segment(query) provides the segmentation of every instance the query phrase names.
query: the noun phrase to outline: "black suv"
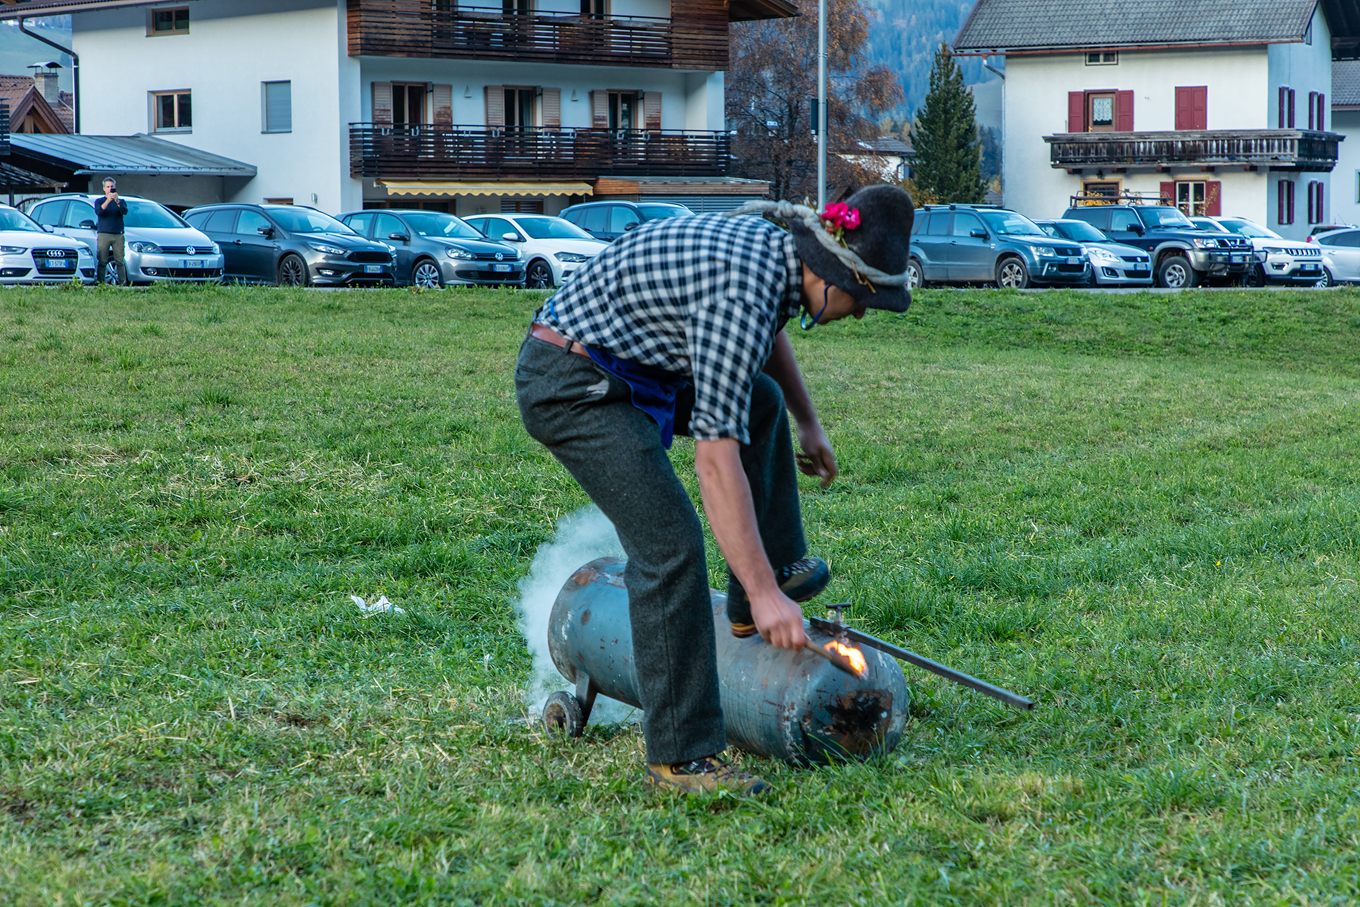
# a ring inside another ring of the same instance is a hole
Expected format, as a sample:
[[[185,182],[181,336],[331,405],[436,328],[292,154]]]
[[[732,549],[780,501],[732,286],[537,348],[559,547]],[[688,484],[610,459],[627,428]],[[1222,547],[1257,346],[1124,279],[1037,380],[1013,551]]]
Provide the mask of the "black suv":
[[[1240,236],[1208,233],[1195,225],[1177,207],[1158,205],[1117,205],[1091,204],[1069,207],[1062,217],[1085,221],[1105,233],[1112,241],[1144,249],[1150,253],[1158,286],[1172,288],[1187,288],[1212,277],[1241,283],[1255,263],[1255,254],[1249,240]]]

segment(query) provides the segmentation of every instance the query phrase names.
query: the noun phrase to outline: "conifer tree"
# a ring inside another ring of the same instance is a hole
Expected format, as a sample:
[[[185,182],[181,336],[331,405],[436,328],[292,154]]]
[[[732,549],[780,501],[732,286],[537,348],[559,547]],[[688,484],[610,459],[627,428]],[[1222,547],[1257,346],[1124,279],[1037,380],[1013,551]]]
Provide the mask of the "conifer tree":
[[[980,145],[975,117],[975,103],[947,44],[940,44],[930,76],[930,87],[913,128],[914,182],[925,193],[946,203],[981,203],[985,196],[985,187],[980,174]]]

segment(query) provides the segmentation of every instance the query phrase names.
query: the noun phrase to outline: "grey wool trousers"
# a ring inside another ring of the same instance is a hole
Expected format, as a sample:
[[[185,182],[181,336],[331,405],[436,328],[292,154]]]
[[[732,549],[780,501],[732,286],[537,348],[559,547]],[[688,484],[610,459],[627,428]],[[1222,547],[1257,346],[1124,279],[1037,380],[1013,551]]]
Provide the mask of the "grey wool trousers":
[[[518,404],[526,430],[556,457],[615,526],[628,561],[625,573],[648,763],[677,764],[717,753],[726,749],[702,525],[685,488],[674,471],[654,419],[632,406],[630,388],[585,357],[528,336],[521,347],[515,375]],[[775,381],[761,373],[754,381],[749,425],[751,444],[741,446],[741,461],[752,490],[758,527],[768,557],[776,569],[807,554],[798,498],[797,473],[783,395]],[[686,434],[694,395],[689,387],[677,403],[675,434]],[[750,622],[749,606],[736,605],[742,611],[728,615],[739,622]]]

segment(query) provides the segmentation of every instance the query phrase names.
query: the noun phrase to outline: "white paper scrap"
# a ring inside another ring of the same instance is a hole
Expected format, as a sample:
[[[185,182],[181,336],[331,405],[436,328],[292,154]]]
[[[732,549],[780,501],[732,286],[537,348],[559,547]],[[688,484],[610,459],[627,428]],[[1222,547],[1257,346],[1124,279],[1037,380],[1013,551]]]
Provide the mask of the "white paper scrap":
[[[375,613],[395,613],[400,614],[405,613],[403,609],[390,602],[385,595],[380,595],[375,602],[369,603],[362,597],[355,595],[349,596],[363,613],[365,617]]]

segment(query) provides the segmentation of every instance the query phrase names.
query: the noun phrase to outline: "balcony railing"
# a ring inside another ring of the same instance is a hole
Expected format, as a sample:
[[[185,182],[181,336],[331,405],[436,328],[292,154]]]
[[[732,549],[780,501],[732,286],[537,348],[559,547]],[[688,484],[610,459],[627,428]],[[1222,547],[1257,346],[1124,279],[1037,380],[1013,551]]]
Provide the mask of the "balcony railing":
[[[1073,133],[1044,136],[1044,141],[1050,143],[1051,162],[1054,167],[1077,168],[1098,166],[1134,169],[1151,169],[1171,165],[1241,165],[1305,171],[1330,171],[1336,164],[1341,136],[1333,133],[1304,130],[1233,130]]]
[[[630,131],[434,125],[404,126],[359,123],[350,125],[351,175],[355,177],[398,179],[589,179],[604,175],[633,176],[726,176],[731,157],[728,133],[666,130]]]
[[[597,18],[577,15],[504,12],[501,6],[460,6],[441,0],[348,0],[349,55],[362,56],[512,60],[578,64],[726,69],[728,48],[727,14],[720,3],[694,10],[685,9],[687,26],[678,35],[671,18],[627,17]]]

